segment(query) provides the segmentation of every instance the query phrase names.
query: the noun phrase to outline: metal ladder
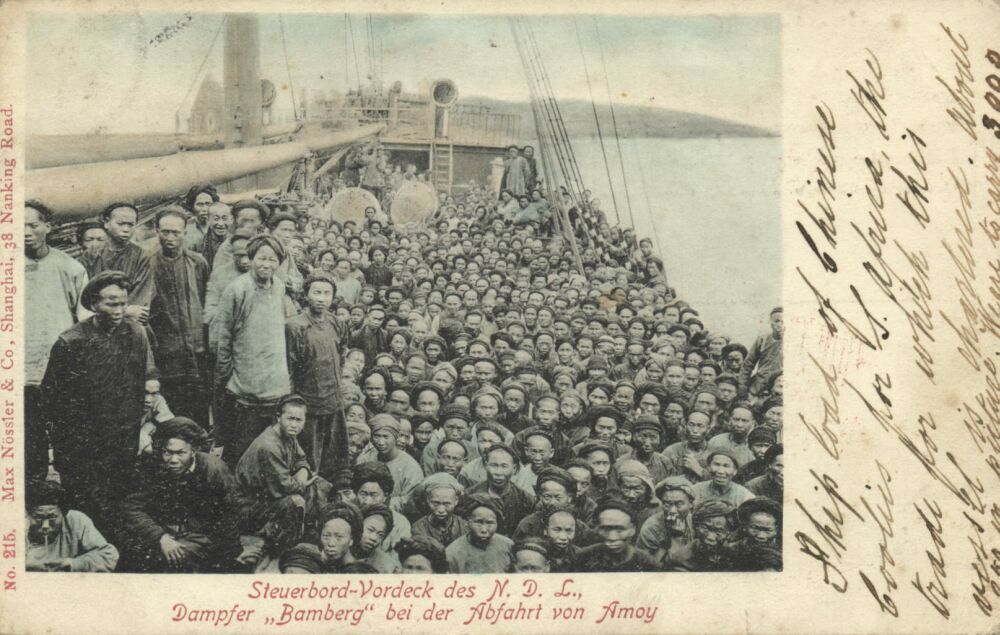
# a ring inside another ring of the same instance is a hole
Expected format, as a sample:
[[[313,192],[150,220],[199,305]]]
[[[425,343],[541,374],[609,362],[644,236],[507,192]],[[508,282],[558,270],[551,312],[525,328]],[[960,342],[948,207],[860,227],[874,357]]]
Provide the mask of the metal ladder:
[[[432,142],[431,147],[431,168],[433,184],[436,190],[451,193],[454,173],[453,146],[451,143],[442,143]]]

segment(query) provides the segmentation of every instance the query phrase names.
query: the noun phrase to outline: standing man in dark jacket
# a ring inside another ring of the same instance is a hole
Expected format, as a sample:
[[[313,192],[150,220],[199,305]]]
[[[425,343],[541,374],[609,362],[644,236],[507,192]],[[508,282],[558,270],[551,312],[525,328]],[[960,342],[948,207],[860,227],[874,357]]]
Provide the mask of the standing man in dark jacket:
[[[155,452],[145,458],[136,477],[134,487],[122,506],[126,533],[123,541],[128,555],[127,568],[143,572],[175,572],[230,571],[236,568],[241,551],[236,521],[239,508],[237,482],[222,459],[198,450],[204,446],[207,436],[200,426],[185,417],[177,417],[159,425],[153,436]]]
[[[131,282],[123,272],[105,271],[91,279],[81,294],[81,304],[96,315],[64,331],[53,346],[40,390],[42,408],[52,426],[51,435],[55,467],[74,508],[84,512],[102,527],[107,519],[116,515],[114,510],[138,450],[138,426],[143,414],[146,380],[156,372],[145,329],[136,321],[125,316]]]
[[[160,375],[161,391],[175,415],[190,417],[204,426],[208,423],[209,390],[207,346],[203,324],[203,308],[209,272],[208,264],[202,256],[183,247],[188,218],[187,213],[178,206],[168,206],[157,214],[155,226],[160,247],[149,258],[156,290],[150,309],[149,324],[155,336],[154,353]]]
[[[129,300],[125,315],[145,324],[148,317],[149,307],[154,291],[154,283],[150,269],[149,258],[142,248],[131,241],[132,234],[138,221],[138,209],[129,203],[112,203],[101,212],[100,219],[108,235],[108,241],[93,263],[88,273],[92,278],[103,271],[118,271],[125,274],[130,283]]]
[[[303,285],[308,310],[287,320],[285,327],[288,366],[293,392],[301,396],[307,404],[306,425],[298,439],[314,471],[332,481],[339,469],[348,467],[347,456],[347,434],[344,420],[340,413],[343,406],[339,391],[342,327],[329,311],[336,293],[336,283],[326,276],[312,276]]]

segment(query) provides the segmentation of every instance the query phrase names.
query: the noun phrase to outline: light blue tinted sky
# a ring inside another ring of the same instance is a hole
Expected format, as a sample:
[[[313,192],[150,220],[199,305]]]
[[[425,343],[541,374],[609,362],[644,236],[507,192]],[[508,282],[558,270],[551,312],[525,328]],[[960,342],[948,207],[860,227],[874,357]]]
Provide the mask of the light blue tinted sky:
[[[205,57],[222,17],[218,14],[197,14],[188,22],[184,15],[153,13],[108,16],[61,14],[34,14],[28,30],[28,120],[31,133],[146,132],[173,132],[175,111],[187,112],[191,99],[183,100]],[[722,117],[780,131],[781,60],[780,55],[780,20],[777,16],[707,17],[598,17],[612,94],[617,102],[653,105]],[[481,95],[504,99],[527,99],[527,85],[506,17],[488,16],[375,16],[372,27],[382,42],[385,80],[403,80],[405,90],[414,91],[433,79],[447,77],[456,81],[461,95]],[[354,53],[345,53],[345,15],[261,16],[261,74],[283,87],[288,78],[281,38],[283,19],[292,83],[297,93],[304,87],[344,89],[346,80],[356,84]],[[596,100],[605,102],[608,95],[592,16],[530,17],[557,97],[590,99],[575,28],[580,29]],[[365,16],[351,16],[361,74],[366,74]],[[221,79],[221,35],[202,73]],[[186,25],[164,42],[149,44],[155,36],[178,21]],[[277,109],[287,111],[291,100],[286,90],[280,94]]]

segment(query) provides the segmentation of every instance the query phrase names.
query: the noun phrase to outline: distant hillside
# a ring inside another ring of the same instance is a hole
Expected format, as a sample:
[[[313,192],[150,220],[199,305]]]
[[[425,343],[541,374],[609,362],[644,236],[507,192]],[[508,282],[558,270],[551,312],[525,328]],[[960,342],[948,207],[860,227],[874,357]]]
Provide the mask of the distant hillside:
[[[615,111],[619,132],[623,137],[633,138],[770,137],[781,136],[778,132],[719,118],[688,112],[662,108],[616,104]],[[558,102],[567,130],[571,137],[597,137],[592,105],[587,101],[573,99]],[[534,130],[530,103],[498,100],[484,97],[459,98],[459,105],[480,105],[521,115],[521,139],[534,138]],[[607,135],[612,131],[611,113],[608,104],[597,106],[603,132]]]

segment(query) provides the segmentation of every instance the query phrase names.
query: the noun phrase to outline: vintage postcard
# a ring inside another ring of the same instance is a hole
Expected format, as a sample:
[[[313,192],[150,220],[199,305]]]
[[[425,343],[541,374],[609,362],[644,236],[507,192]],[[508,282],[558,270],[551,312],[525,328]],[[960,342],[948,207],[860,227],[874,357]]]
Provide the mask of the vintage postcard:
[[[0,3],[0,419],[0,632],[263,632],[958,633],[998,631],[1000,610],[1000,2],[985,0],[943,2],[396,2],[21,2]]]

